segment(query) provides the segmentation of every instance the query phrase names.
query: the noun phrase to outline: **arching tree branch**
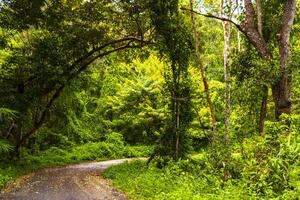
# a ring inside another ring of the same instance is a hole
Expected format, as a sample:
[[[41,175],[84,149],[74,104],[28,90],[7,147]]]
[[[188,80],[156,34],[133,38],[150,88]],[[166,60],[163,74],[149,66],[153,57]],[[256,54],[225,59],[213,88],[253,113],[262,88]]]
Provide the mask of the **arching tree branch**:
[[[239,24],[230,19],[213,15],[211,14],[206,14],[191,10],[192,9],[185,8],[181,8],[181,10],[189,11],[190,12],[194,12],[194,13],[208,18],[212,18],[217,20],[229,22],[235,26],[238,30],[244,34],[255,47],[259,52],[263,58],[267,59],[272,57],[272,55],[269,49],[268,48],[267,44],[262,36],[261,36],[256,28],[254,21],[255,16],[255,12],[251,0],[245,0],[246,19],[245,20],[243,24]]]
[[[45,123],[46,117],[47,114],[54,103],[56,99],[58,99],[64,89],[71,81],[77,77],[85,70],[96,60],[99,58],[103,57],[112,53],[126,49],[135,48],[139,48],[142,46],[140,45],[133,45],[132,42],[142,42],[140,39],[136,38],[124,38],[122,39],[113,41],[103,45],[93,50],[84,56],[78,59],[71,67],[74,68],[77,66],[80,66],[78,70],[74,72],[70,72],[65,82],[61,83],[61,84],[54,92],[53,90],[54,93],[46,105],[41,113],[40,118],[36,121],[31,129],[26,133],[24,135],[21,139],[16,145],[15,150],[16,148],[16,152],[19,152],[19,150],[22,144],[32,135]],[[98,55],[93,55],[93,54],[110,45],[122,42],[126,42],[124,41],[129,41],[127,44],[101,53],[96,54]],[[146,44],[148,44],[151,42],[149,41],[147,41],[142,43]]]
[[[192,12],[198,15],[209,18],[215,19],[217,20],[229,22],[234,25],[237,29],[245,34],[246,34],[246,33],[241,26],[242,25],[240,25],[232,20],[227,18],[216,16],[208,13],[208,14],[201,13],[190,9],[188,8],[181,7],[180,9],[186,11]]]

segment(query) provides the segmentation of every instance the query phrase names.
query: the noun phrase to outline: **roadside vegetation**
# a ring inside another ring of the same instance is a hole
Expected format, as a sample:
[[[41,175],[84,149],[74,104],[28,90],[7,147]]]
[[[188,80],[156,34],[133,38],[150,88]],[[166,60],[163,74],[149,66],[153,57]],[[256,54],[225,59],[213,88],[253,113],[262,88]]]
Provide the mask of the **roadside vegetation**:
[[[119,134],[109,134],[105,141],[101,142],[92,142],[64,149],[53,147],[34,155],[26,154],[22,155],[21,159],[10,161],[12,160],[6,160],[0,164],[0,188],[4,187],[9,181],[17,178],[40,169],[52,167],[56,167],[84,162],[95,161],[101,161],[108,160],[125,158],[142,157],[146,157],[150,155],[153,150],[152,146],[134,146],[124,145],[124,142],[122,138]]]
[[[84,162],[131,157],[148,157],[149,161],[139,161],[112,167],[103,174],[131,198],[136,199],[300,199],[300,69],[300,2],[295,0],[276,1],[272,0],[217,1],[171,0],[1,0],[0,5],[0,187],[5,187],[8,181],[41,168]]]
[[[242,144],[236,142],[231,148],[226,150],[226,157],[224,156],[225,152],[214,152],[216,148],[208,147],[203,149],[197,154],[191,155],[186,159],[175,162],[171,159],[168,162],[158,159],[148,165],[145,161],[135,161],[111,167],[104,172],[104,177],[111,179],[114,186],[125,192],[130,199],[172,199],[176,200],[183,199],[205,199],[209,200],[214,199],[276,199],[298,199],[300,195],[300,177],[299,144],[300,140],[299,136],[295,137],[287,137],[282,133],[279,138],[269,138],[257,137],[244,140]],[[274,141],[277,146],[278,149],[274,149]]]

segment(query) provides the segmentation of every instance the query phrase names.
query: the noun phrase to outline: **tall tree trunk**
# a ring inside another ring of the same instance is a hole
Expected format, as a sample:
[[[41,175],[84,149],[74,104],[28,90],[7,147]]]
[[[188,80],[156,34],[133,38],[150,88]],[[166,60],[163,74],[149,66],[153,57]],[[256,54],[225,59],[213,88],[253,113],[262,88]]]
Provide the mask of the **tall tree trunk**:
[[[21,143],[19,142],[23,139],[22,126],[21,119],[20,122],[18,122],[16,133],[17,133],[16,136],[16,144]],[[18,158],[20,158],[21,152],[21,145],[19,145],[16,149],[15,147],[15,151],[13,157],[16,156]]]
[[[259,34],[263,37],[263,26],[262,15],[263,17],[262,11],[262,7],[261,0],[256,0],[257,13],[258,29]]]
[[[281,22],[281,28],[278,34],[278,39],[280,59],[280,77],[275,82],[272,86],[272,90],[273,100],[275,104],[275,115],[278,120],[282,113],[291,114],[292,106],[290,99],[291,95],[291,70],[288,66],[288,64],[290,53],[290,36],[295,16],[296,10],[296,0],[285,0],[283,4],[284,4],[284,9],[283,16]],[[255,20],[256,14],[253,5],[252,0],[244,0],[245,19],[241,25],[240,25],[229,19],[212,15],[213,14],[206,14],[198,13],[199,15],[223,21],[229,22],[235,25],[248,39],[259,53],[264,60],[269,61],[273,56],[271,52],[265,39],[262,34],[262,30],[258,30],[256,26]],[[194,11],[190,9],[191,12],[195,12]]]
[[[242,51],[241,50],[241,34],[239,30],[238,33],[238,37],[237,35],[238,41],[238,52]]]
[[[290,101],[291,83],[291,79],[290,70],[288,67],[290,37],[291,31],[295,16],[296,8],[296,0],[285,0],[284,5],[284,11],[283,16],[281,22],[281,27],[280,31],[278,35],[279,50],[280,56],[280,77],[275,82],[272,86],[272,90],[273,98],[275,105],[275,115],[278,120],[280,115],[284,113],[288,114],[291,113],[291,108],[292,106]],[[251,0],[244,0],[245,4],[246,15],[246,19],[242,27],[246,35],[251,42],[262,56],[266,60],[272,57],[272,55],[264,39],[260,34],[258,30],[255,29],[254,22],[254,18],[255,14]]]
[[[280,115],[284,113],[288,114],[292,112],[291,111],[292,105],[290,101],[291,91],[291,77],[290,70],[288,66],[289,55],[290,47],[290,37],[291,31],[295,16],[296,8],[296,0],[284,0],[284,9],[283,16],[281,22],[281,27],[280,31],[278,35],[279,50],[280,56],[280,77],[275,82],[272,86],[272,90],[273,100],[275,104],[275,117],[279,120]],[[255,29],[254,22],[254,15],[255,17],[253,6],[251,0],[244,0],[245,4],[246,15],[246,19],[242,27],[246,35],[251,42],[260,53],[264,59],[268,59],[272,57],[272,55],[264,39],[260,33]]]
[[[246,14],[244,23],[241,26],[241,28],[246,36],[256,49],[261,55],[263,59],[270,59],[272,56],[272,54],[264,38],[259,32],[256,27],[255,20],[255,11],[251,0],[244,0],[244,2],[245,14]]]
[[[230,65],[229,67],[230,61],[230,42],[231,26],[230,22],[224,21],[222,21],[224,36],[224,70],[225,90],[226,101],[225,120],[225,144],[228,146],[230,142],[230,111],[231,113],[230,106],[231,101],[230,98],[230,94],[231,86],[230,81],[231,83],[230,69]],[[221,17],[225,17],[230,18],[231,14],[231,9],[232,3],[231,5],[231,0],[227,1],[220,0],[220,3]],[[224,6],[225,3],[225,6],[229,8],[226,12]]]
[[[237,34],[238,46],[238,52],[242,51],[241,50],[241,33],[239,29]],[[242,5],[240,1],[241,0],[237,0],[236,2],[237,6],[237,11],[239,16],[241,14],[241,10],[240,6]]]
[[[179,147],[180,131],[180,103],[178,98],[176,101],[176,131],[177,129],[176,136],[176,160],[180,159],[179,158]]]
[[[175,148],[174,156],[175,160],[178,160],[179,158],[179,154],[180,126],[180,76],[181,74],[180,65],[178,69],[176,69],[176,66],[173,62],[172,66],[172,69],[173,83],[175,87],[172,89],[174,89],[172,97],[172,104],[171,108],[172,112],[172,121],[173,127],[172,127],[175,131],[175,135],[172,136],[173,140],[171,144],[173,145],[174,144],[175,146],[171,148]]]
[[[264,126],[267,112],[267,108],[268,92],[268,87],[265,85],[264,84],[262,91],[263,89],[262,94],[263,92],[262,96],[261,107],[259,120],[258,125],[259,132],[262,137],[264,134]]]
[[[284,12],[281,23],[281,29],[278,35],[279,50],[280,56],[280,77],[272,87],[273,94],[273,98],[275,103],[275,115],[278,120],[280,115],[284,113],[289,114],[291,113],[292,105],[290,101],[291,93],[291,77],[290,70],[288,66],[288,63],[290,55],[290,36],[295,16],[296,10],[296,0],[286,0],[284,4]]]
[[[216,134],[216,119],[214,106],[211,99],[209,87],[207,80],[206,75],[202,61],[201,56],[200,45],[199,38],[199,34],[196,27],[195,17],[193,12],[190,12],[191,19],[194,36],[196,52],[197,64],[199,69],[201,73],[203,83],[205,92],[206,94],[206,99],[210,110],[212,126],[213,128],[213,134],[212,138],[214,138]],[[190,9],[193,11],[194,4],[194,0],[190,0]]]
[[[262,89],[262,100],[261,104],[260,115],[258,125],[259,132],[261,136],[263,136],[264,130],[264,125],[267,112],[267,108],[268,92],[268,86],[264,85]],[[263,38],[263,24],[262,15],[263,17],[262,9],[262,5],[261,0],[256,0],[257,16],[257,23],[258,31],[261,37]]]

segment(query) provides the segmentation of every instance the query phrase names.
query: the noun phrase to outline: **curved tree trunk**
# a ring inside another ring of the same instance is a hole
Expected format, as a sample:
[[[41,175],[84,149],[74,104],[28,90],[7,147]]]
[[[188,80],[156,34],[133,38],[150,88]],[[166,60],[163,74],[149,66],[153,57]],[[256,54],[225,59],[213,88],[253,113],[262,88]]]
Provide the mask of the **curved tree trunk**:
[[[291,93],[291,77],[290,70],[288,66],[290,46],[290,36],[295,16],[296,10],[296,0],[285,0],[284,5],[284,9],[283,16],[281,22],[281,28],[278,34],[278,39],[280,58],[280,76],[278,80],[276,80],[272,87],[273,100],[275,104],[275,115],[276,119],[279,119],[280,115],[284,113],[289,114],[291,113],[292,105],[290,101]],[[271,58],[272,54],[268,48],[264,38],[259,32],[261,32],[255,28],[254,24],[255,14],[251,0],[244,0],[245,4],[246,18],[242,28],[248,38],[262,56],[263,58],[267,60]]]
[[[291,94],[291,70],[289,67],[288,63],[290,55],[290,37],[293,24],[296,12],[296,0],[285,0],[283,4],[283,8],[284,8],[280,31],[277,35],[278,35],[278,42],[280,58],[280,76],[272,85],[272,90],[273,100],[275,104],[275,115],[276,119],[279,119],[281,114],[290,114],[292,110],[292,104],[290,100]],[[265,39],[262,34],[262,20],[258,19],[258,28],[256,22],[256,15],[252,1],[253,0],[244,0],[245,19],[241,25],[240,25],[228,18],[220,17],[210,14],[204,14],[196,12],[191,9],[182,9],[187,10],[205,17],[216,19],[225,22],[230,22],[242,32],[247,38],[264,60],[269,61],[272,57],[272,52],[269,47]],[[258,6],[262,1],[258,0]],[[259,18],[263,16],[258,16]],[[260,116],[263,118],[263,115]]]

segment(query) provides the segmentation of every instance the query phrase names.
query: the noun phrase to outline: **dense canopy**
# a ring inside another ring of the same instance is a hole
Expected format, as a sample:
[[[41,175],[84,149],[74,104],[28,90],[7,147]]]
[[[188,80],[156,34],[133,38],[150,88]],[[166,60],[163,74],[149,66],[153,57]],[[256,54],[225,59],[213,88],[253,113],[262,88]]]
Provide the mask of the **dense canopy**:
[[[300,45],[299,0],[276,1],[272,0],[223,0],[217,1],[165,0],[1,0],[0,6],[0,188],[9,180],[34,169],[57,164],[54,155],[62,155],[59,165],[89,160],[147,156],[150,166],[145,172],[140,163],[121,165],[107,172],[106,177],[116,179],[118,187],[127,192],[135,199],[202,199],[206,194],[208,199],[233,198],[297,199],[300,194],[300,87]],[[150,195],[145,191],[138,192],[117,178],[114,173],[122,177],[127,173],[121,169],[128,169],[144,178],[134,182],[149,187]],[[162,177],[169,181],[169,188],[157,184],[158,189],[153,191],[144,180],[164,181]],[[171,192],[180,190],[188,184],[192,185],[185,193]],[[24,163],[32,163],[30,168],[23,171]],[[182,184],[182,188],[174,183],[177,178]],[[159,187],[167,192],[161,194]],[[193,195],[187,191],[198,191]],[[17,170],[10,170],[13,165]],[[210,192],[209,187],[215,188]],[[161,177],[156,179],[151,176]]]

